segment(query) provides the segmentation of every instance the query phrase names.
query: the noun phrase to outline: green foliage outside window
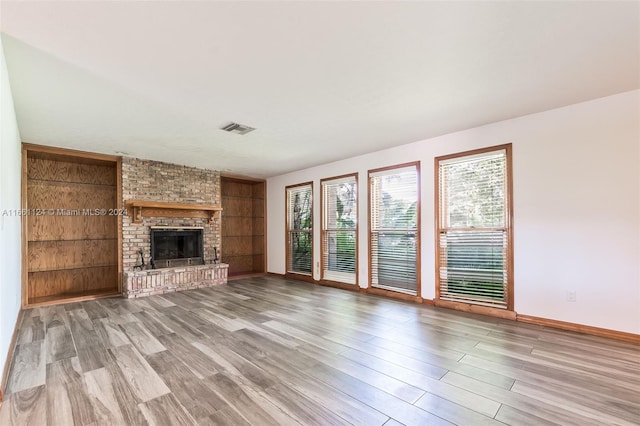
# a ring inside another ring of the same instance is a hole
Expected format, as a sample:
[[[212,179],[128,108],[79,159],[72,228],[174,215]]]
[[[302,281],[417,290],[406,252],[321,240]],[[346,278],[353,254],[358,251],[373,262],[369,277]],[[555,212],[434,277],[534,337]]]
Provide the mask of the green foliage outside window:
[[[356,210],[355,201],[356,182],[341,183],[336,190],[335,221],[335,226],[338,230],[329,232],[329,235],[335,240],[335,246],[330,248],[329,257],[329,269],[336,272],[355,273],[356,269],[355,261],[356,255],[356,237],[354,229],[356,228],[356,219],[355,214]]]
[[[294,198],[290,202],[290,251],[291,261],[290,268],[292,272],[296,272],[312,274],[312,207],[312,193],[310,189],[309,191],[293,191],[289,194]]]

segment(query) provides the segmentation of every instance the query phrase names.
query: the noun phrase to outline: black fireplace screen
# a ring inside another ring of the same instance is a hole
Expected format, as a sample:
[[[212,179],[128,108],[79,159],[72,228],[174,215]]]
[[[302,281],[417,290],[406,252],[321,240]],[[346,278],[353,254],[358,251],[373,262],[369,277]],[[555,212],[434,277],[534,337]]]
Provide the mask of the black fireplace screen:
[[[203,235],[203,229],[187,228],[189,229],[151,229],[151,264],[153,268],[162,268],[179,266],[204,264]]]

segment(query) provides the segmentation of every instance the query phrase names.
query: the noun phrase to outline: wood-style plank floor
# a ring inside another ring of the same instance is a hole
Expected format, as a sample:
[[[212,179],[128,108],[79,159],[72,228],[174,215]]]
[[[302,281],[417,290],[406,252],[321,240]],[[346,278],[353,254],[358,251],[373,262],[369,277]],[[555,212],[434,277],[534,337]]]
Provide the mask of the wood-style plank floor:
[[[6,399],[0,407],[0,425],[192,425],[196,424],[243,425],[477,425],[640,425],[640,349],[638,345],[420,305],[272,277],[259,277],[234,281],[230,285],[132,300],[114,298],[27,310],[23,316],[9,374]]]

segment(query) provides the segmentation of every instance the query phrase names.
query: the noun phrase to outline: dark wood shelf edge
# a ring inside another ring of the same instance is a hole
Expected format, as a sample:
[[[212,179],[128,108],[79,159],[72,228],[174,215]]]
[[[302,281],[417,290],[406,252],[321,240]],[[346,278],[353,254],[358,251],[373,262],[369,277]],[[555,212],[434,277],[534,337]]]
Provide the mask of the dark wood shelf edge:
[[[33,270],[28,270],[28,273],[40,273],[45,272],[62,271],[66,271],[86,269],[107,268],[118,267],[117,263],[113,264],[95,265],[83,266],[69,267],[49,269]]]
[[[67,295],[49,296],[43,296],[31,298],[26,305],[25,308],[31,308],[56,304],[62,304],[92,300],[110,297],[116,297],[121,296],[121,293],[116,290],[118,289],[106,289],[94,291],[92,290],[91,294],[82,295],[82,293],[72,293]]]
[[[156,211],[168,210],[175,211],[194,212],[204,212],[207,214],[209,223],[212,223],[214,219],[219,219],[223,207],[213,205],[209,205],[193,203],[181,203],[141,200],[126,200],[125,205],[133,222],[137,224],[142,223],[142,219],[147,211],[147,216],[158,216],[163,217]],[[152,214],[148,214],[151,210]]]

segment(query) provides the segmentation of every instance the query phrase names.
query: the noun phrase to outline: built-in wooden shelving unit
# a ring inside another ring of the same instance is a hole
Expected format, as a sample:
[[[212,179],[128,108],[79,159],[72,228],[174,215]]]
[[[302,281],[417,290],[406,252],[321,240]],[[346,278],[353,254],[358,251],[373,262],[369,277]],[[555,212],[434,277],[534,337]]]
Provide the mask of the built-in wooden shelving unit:
[[[116,214],[121,196],[120,173],[120,161],[118,157],[27,144],[23,144],[22,208],[28,213],[23,216],[23,306],[39,306],[63,301],[82,300],[121,293],[121,218]]]
[[[266,188],[266,182],[259,180],[251,180],[233,177],[221,176],[221,201],[224,208],[222,215],[222,262],[229,264],[229,276],[234,277],[246,275],[264,273],[266,269],[266,200],[265,196]]]

